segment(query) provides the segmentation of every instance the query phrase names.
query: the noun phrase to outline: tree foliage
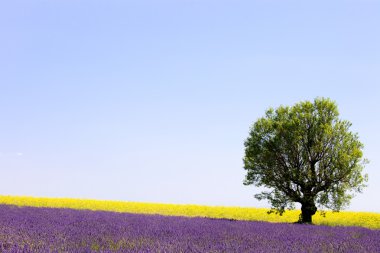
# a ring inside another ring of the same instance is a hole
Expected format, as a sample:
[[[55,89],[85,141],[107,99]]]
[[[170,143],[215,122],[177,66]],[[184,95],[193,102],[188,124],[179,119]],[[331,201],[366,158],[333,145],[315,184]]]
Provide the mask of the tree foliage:
[[[307,101],[298,103],[293,106],[281,106],[276,109],[271,108],[267,110],[265,116],[257,120],[250,129],[250,133],[245,143],[244,169],[246,170],[245,185],[263,186],[270,190],[254,195],[258,200],[265,199],[271,203],[273,210],[282,214],[285,210],[294,208],[294,203],[299,202],[302,206],[302,214],[299,222],[312,222],[311,218],[317,210],[317,206],[339,211],[348,205],[355,192],[361,192],[367,180],[367,175],[363,175],[362,171],[366,160],[362,158],[363,145],[359,140],[357,133],[350,132],[351,122],[339,119],[339,113],[336,103],[327,98],[316,98],[313,102]]]

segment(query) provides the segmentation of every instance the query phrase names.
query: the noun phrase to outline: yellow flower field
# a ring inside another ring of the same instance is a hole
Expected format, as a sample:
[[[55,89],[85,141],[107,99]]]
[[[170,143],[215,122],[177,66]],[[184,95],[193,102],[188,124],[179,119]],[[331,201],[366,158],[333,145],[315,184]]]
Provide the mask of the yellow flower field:
[[[122,212],[152,214],[159,214],[163,215],[220,218],[256,221],[281,222],[294,222],[298,220],[300,210],[295,210],[287,211],[281,216],[273,214],[268,215],[267,212],[270,209],[262,208],[228,207],[220,206],[187,205],[173,204],[147,203],[118,201],[95,200],[83,199],[61,198],[49,198],[21,196],[4,196],[0,195],[0,204],[24,206],[83,209]],[[375,229],[380,229],[380,213],[362,212],[354,212],[344,211],[335,213],[327,210],[325,218],[318,213],[313,216],[313,224],[336,226],[360,226]]]

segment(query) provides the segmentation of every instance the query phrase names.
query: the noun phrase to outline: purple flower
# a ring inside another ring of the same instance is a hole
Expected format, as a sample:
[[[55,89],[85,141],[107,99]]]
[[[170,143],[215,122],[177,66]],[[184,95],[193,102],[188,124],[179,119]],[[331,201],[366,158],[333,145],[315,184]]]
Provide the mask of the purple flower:
[[[150,215],[66,209],[19,207],[4,205],[0,205],[0,252],[240,252],[373,252],[380,252],[380,230],[373,230],[357,227],[336,227],[245,221],[238,221],[218,219],[162,216],[158,215]]]

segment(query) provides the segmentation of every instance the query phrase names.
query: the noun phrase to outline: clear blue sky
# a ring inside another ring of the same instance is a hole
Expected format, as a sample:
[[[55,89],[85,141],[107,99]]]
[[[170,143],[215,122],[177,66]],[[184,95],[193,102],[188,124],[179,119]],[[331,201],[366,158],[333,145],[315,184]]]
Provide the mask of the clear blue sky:
[[[267,108],[293,104],[302,100],[311,100],[318,96],[329,97],[337,102],[342,118],[353,122],[352,130],[359,133],[360,139],[365,145],[365,155],[371,162],[366,168],[369,178],[369,187],[354,199],[349,209],[380,212],[380,160],[379,155],[380,132],[380,1],[371,0],[321,1],[222,1],[199,0],[125,1],[67,0],[13,0],[0,2],[0,169],[1,175],[0,194],[107,199],[171,203],[186,203],[237,206],[269,206],[254,199],[257,188],[242,185],[245,173],[242,162],[244,151],[243,141],[248,137],[249,127]]]

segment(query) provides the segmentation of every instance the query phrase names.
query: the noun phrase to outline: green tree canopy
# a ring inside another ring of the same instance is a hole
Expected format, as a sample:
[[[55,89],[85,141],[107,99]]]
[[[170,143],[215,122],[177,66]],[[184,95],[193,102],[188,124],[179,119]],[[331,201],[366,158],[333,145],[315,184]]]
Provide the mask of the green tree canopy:
[[[362,171],[366,160],[362,158],[363,144],[359,141],[357,133],[350,132],[351,122],[339,119],[339,113],[336,103],[327,98],[316,98],[313,102],[307,101],[298,103],[293,106],[281,106],[276,109],[271,108],[267,110],[265,116],[257,120],[250,129],[249,136],[245,142],[244,170],[246,170],[245,185],[265,186],[268,190],[255,195],[258,200],[266,199],[272,204],[272,210],[282,214],[285,210],[294,208],[294,203],[300,203],[302,213],[300,217],[300,223],[311,223],[318,206],[338,211],[347,206],[355,192],[361,192],[367,180],[367,175],[363,175]]]

